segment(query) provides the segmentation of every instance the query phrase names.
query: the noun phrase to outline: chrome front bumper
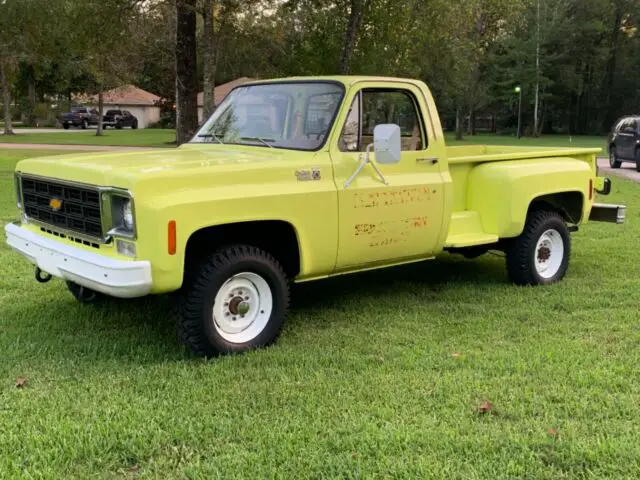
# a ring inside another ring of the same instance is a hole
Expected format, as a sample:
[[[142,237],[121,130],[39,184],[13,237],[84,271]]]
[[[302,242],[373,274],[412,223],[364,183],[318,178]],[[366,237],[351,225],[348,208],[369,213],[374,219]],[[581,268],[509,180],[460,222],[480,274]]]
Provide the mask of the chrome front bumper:
[[[49,239],[13,224],[8,224],[5,228],[7,243],[12,249],[19,253],[43,271],[60,278],[71,281],[91,289],[114,297],[127,298],[141,297],[149,293],[152,285],[151,266],[148,261],[127,261],[117,260],[84,250]]]

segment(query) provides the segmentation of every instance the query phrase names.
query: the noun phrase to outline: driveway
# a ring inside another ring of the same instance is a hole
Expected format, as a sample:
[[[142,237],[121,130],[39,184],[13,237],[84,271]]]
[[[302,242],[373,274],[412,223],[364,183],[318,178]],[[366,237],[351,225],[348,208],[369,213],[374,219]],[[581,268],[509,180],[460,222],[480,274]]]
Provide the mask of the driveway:
[[[4,149],[35,150],[49,150],[72,151],[138,151],[161,150],[168,150],[165,148],[142,147],[130,146],[116,146],[94,145],[75,145],[53,144],[22,144],[0,143],[0,152]]]
[[[609,162],[607,158],[598,158],[597,165],[598,163],[598,170],[601,176],[607,175],[610,176],[614,176],[631,180],[635,182],[640,183],[640,172],[637,172],[635,164],[627,162],[622,162],[621,168],[617,169],[613,169],[609,166]]]
[[[24,134],[47,133],[65,133],[86,132],[90,130],[83,130],[79,128],[73,128],[66,130],[62,128],[21,128],[13,128],[14,133],[19,134]],[[4,133],[2,129],[0,129],[0,135],[3,135]],[[90,129],[95,131],[95,128]]]

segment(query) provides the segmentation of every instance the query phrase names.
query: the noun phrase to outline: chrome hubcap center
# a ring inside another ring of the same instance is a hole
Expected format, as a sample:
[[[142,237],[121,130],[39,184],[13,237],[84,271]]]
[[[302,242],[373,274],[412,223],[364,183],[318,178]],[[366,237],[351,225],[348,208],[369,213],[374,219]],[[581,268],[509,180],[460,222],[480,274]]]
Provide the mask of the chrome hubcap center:
[[[230,300],[228,307],[229,311],[232,315],[246,315],[250,310],[250,304],[241,297],[237,296]]]

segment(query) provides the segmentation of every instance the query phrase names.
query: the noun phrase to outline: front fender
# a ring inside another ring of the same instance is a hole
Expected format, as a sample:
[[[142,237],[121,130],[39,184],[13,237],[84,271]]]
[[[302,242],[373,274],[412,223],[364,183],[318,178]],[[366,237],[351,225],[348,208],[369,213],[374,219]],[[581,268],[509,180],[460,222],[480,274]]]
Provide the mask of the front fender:
[[[583,199],[589,197],[590,180],[594,177],[589,163],[577,159],[565,157],[553,157],[549,158],[485,163],[475,166],[470,173],[466,209],[479,212],[484,232],[497,235],[501,238],[517,237],[523,230],[529,208],[532,202],[539,197],[558,193],[577,192],[581,194]],[[583,202],[581,218],[588,218],[590,204]]]

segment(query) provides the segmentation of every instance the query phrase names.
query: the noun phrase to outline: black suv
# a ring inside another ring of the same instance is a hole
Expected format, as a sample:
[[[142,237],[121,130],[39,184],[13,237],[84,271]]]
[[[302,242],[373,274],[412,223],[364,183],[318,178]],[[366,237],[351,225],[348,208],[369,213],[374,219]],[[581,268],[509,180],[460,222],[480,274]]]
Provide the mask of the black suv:
[[[634,162],[636,165],[636,170],[640,172],[640,116],[628,116],[620,119],[616,122],[612,131],[609,136],[609,163],[612,168],[620,168],[622,161]]]
[[[111,126],[117,129],[121,129],[124,127],[130,127],[133,129],[138,129],[138,121],[136,117],[132,115],[129,111],[125,110],[108,110],[103,117],[103,128],[105,129]]]

